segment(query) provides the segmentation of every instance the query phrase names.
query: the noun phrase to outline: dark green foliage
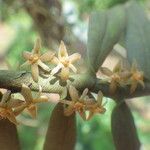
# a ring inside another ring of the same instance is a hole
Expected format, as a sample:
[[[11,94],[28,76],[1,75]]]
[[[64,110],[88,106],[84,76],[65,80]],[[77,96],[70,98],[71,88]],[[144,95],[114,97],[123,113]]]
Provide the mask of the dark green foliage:
[[[150,22],[146,16],[146,15],[143,9],[138,3],[134,2],[132,2],[127,9],[127,13],[128,19],[126,35],[126,44],[127,54],[128,58],[131,63],[135,60],[142,71],[144,71],[144,75],[149,79],[150,79],[150,62],[149,64],[150,56]]]
[[[112,129],[112,133],[116,150],[139,150],[140,148],[140,143],[136,132],[136,128],[134,122],[134,120],[129,108],[128,107],[125,102],[118,104],[114,109],[112,113],[111,124]]]
[[[88,36],[87,51],[88,62],[90,67],[90,70],[93,72],[97,72],[99,68],[102,64],[104,61],[106,57],[113,48],[113,47],[118,41],[120,37],[122,32],[124,31],[126,24],[126,17],[125,10],[123,6],[117,6],[107,11],[97,12],[92,14],[91,17],[89,24]]]

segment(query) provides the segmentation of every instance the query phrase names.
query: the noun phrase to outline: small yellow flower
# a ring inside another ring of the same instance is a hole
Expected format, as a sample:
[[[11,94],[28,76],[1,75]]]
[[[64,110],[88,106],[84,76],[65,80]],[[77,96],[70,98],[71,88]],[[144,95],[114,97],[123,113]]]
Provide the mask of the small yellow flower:
[[[101,69],[102,73],[108,76],[109,78],[110,76],[110,88],[109,86],[110,90],[110,94],[111,92],[112,94],[116,91],[117,87],[121,86],[121,87],[126,85],[127,83],[127,81],[131,74],[127,69],[123,69],[121,62],[119,61],[114,68],[113,71],[109,70],[108,68],[102,67]]]
[[[20,106],[20,105],[24,102],[18,99],[14,99],[11,95],[11,93],[12,92],[8,91],[7,92],[3,94],[0,104],[0,117],[3,118],[1,119],[6,118],[10,121],[16,125],[18,125],[18,123],[16,119],[16,117],[14,113],[13,108]]]
[[[60,100],[60,102],[68,105],[69,106],[64,109],[64,114],[65,116],[69,116],[73,114],[73,113],[77,111],[83,119],[84,120],[86,120],[85,107],[85,101],[87,97],[88,89],[85,89],[80,97],[78,94],[78,92],[75,87],[71,86],[69,88],[69,92],[71,99],[71,101],[67,100]]]
[[[105,113],[106,110],[103,106],[106,104],[102,104],[103,96],[102,92],[100,91],[99,90],[97,97],[97,101],[93,100],[95,99],[91,99],[91,100],[86,102],[86,107],[85,108],[88,112],[89,110],[89,114],[86,120],[88,120],[92,118],[95,113],[100,113],[101,114]]]
[[[129,80],[129,84],[131,84],[130,91],[130,93],[133,93],[136,89],[139,83],[143,88],[145,87],[144,83],[143,79],[144,81],[144,76],[143,72],[138,70],[137,63],[134,61],[131,68],[131,76]]]
[[[55,54],[56,53],[54,53],[50,51],[47,52],[42,55],[40,54],[41,42],[40,38],[36,38],[38,39],[36,41],[33,49],[32,52],[25,51],[23,52],[23,56],[27,61],[21,66],[27,65],[31,65],[31,71],[33,80],[36,82],[38,81],[39,71],[39,67],[43,69],[45,71],[49,72],[50,70],[48,66],[43,63],[43,62],[47,62],[51,61]]]
[[[36,118],[37,114],[37,108],[36,103],[45,102],[49,101],[48,100],[48,97],[43,95],[39,95],[37,98],[33,98],[32,95],[30,88],[24,84],[23,83],[21,93],[23,96],[25,100],[25,102],[22,106],[18,107],[16,111],[14,112],[18,113],[16,112],[20,112],[22,111],[26,108],[31,116],[31,117]]]
[[[69,56],[65,45],[63,41],[61,41],[61,42],[58,53],[58,58],[56,57],[53,58],[51,62],[57,65],[54,69],[53,68],[51,73],[52,75],[56,74],[59,70],[61,70],[60,75],[61,79],[63,80],[67,80],[69,77],[69,69],[70,69],[74,72],[75,72],[76,74],[77,70],[73,64],[73,63],[81,58],[81,55],[79,53],[75,53]]]

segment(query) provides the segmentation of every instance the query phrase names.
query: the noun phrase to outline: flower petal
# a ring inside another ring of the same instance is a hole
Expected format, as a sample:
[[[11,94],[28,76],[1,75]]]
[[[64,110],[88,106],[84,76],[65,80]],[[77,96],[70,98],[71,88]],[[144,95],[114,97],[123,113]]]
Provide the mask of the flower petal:
[[[89,112],[88,116],[86,120],[89,120],[93,117],[94,113],[93,111],[89,111]]]
[[[65,45],[63,41],[61,41],[58,53],[58,59],[61,59],[63,57],[68,57],[68,53]]]
[[[8,120],[16,125],[18,125],[19,124],[16,119],[14,113],[13,115],[13,111],[12,113],[8,113],[8,115],[6,116]]]
[[[109,77],[113,75],[113,72],[109,69],[105,67],[101,67],[100,70],[104,75],[109,76]]]
[[[27,109],[32,118],[36,118],[37,114],[37,106],[33,104],[32,104],[28,106]]]
[[[138,80],[138,83],[144,88],[145,88],[145,84],[144,84],[143,80]]]
[[[49,72],[50,70],[50,68],[40,60],[37,61],[39,62],[37,62],[40,67],[45,71]]]
[[[27,61],[21,65],[20,64],[20,68],[22,68],[26,67],[30,65],[30,63],[31,62]]]
[[[74,65],[70,64],[69,65],[69,69],[70,67],[75,74],[77,71],[76,67]]]
[[[121,72],[122,66],[122,64],[121,60],[119,61],[118,62],[115,66],[113,70],[113,73],[120,72]]]
[[[81,59],[81,55],[79,53],[75,53],[71,55],[70,54],[69,59],[70,63],[73,63],[78,60]]]
[[[110,84],[109,89],[111,94],[115,93],[115,92],[117,88],[117,84],[115,80],[112,80]]]
[[[47,102],[48,102],[48,97],[44,95],[41,95],[40,97],[33,100],[34,103]]]
[[[69,88],[69,93],[72,100],[73,101],[75,102],[79,100],[79,97],[78,92],[75,87],[74,87],[70,85]]]
[[[88,88],[84,89],[85,90],[81,93],[83,94],[81,95],[79,100],[81,101],[84,100],[88,93]]]
[[[18,106],[18,107],[13,110],[15,111],[13,111],[15,116],[18,116],[27,106],[28,105],[24,104],[20,106]]]
[[[38,65],[36,64],[32,64],[31,67],[31,71],[33,80],[36,82],[38,82],[39,72]]]
[[[86,120],[86,115],[85,111],[78,111],[79,114],[84,121]]]
[[[25,51],[22,53],[22,56],[27,60],[29,60],[32,54],[31,52]]]
[[[41,39],[39,38],[37,38],[35,42],[33,50],[32,49],[33,54],[37,54],[40,55],[41,43]]]
[[[132,81],[130,89],[130,94],[132,94],[136,89],[138,84],[137,81]]]
[[[22,86],[21,94],[22,94],[24,98],[27,103],[30,102],[32,102],[33,98],[32,99],[32,94],[30,88],[24,84]]]
[[[136,60],[134,59],[131,67],[131,71],[132,73],[136,72],[138,67],[137,64]]]
[[[41,56],[40,55],[40,60],[43,62],[47,62],[52,60],[55,54],[54,52],[49,51],[45,53]]]
[[[11,91],[10,90],[6,90],[8,91],[4,93],[2,97],[2,99],[0,103],[0,106],[5,105],[3,104],[7,104],[5,103],[10,99],[11,95]]]
[[[58,65],[60,62],[58,58],[54,56],[52,60],[51,59],[51,63],[56,64]]]
[[[8,100],[8,107],[12,108],[17,107],[23,104],[25,102],[19,99],[17,99],[11,98],[9,102]]]
[[[99,106],[102,106],[103,94],[100,90],[97,95],[97,102]]]
[[[62,67],[62,64],[58,64],[55,68],[52,69],[51,74],[52,75],[56,74]]]
[[[74,109],[73,106],[70,105],[66,108],[64,108],[64,115],[66,116],[70,116],[74,113]]]

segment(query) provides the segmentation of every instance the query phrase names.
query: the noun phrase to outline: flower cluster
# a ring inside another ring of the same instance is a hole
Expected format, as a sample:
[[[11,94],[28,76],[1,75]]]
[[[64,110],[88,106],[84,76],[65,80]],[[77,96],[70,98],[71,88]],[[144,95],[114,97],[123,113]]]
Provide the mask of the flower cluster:
[[[25,109],[27,109],[30,115],[34,118],[36,117],[37,112],[37,108],[36,104],[40,102],[46,102],[48,101],[48,97],[45,96],[40,94],[37,98],[33,98],[32,95],[30,88],[24,84],[23,83],[21,93],[24,98],[25,99],[16,99],[14,98],[9,90],[5,93],[3,95],[1,99],[0,106],[0,115],[1,119],[7,118],[8,120],[17,125],[18,123],[16,119],[16,115],[17,116]]]
[[[122,64],[121,61],[119,61],[112,71],[107,68],[102,67],[101,70],[102,73],[108,76],[110,80],[109,79],[110,85],[110,93],[114,94],[113,93],[117,90],[117,87],[123,87],[127,85],[131,86],[130,87],[130,93],[133,93],[136,89],[139,83],[144,89],[144,76],[142,71],[139,71],[137,66],[136,62],[133,62],[133,63],[130,69],[125,69]]]
[[[32,52],[26,51],[23,52],[23,56],[26,61],[21,67],[28,66],[30,66],[31,70],[32,79],[37,83],[39,79],[39,75],[44,75],[41,73],[46,73],[49,75],[55,75],[59,76],[61,80],[65,81],[69,79],[70,73],[70,69],[75,73],[77,73],[77,70],[73,63],[81,58],[81,54],[75,53],[69,56],[65,45],[63,41],[61,41],[58,52],[58,57],[56,57],[54,52],[50,51],[47,52],[43,54],[40,53],[41,45],[41,40],[38,38],[36,41],[32,50]],[[41,94],[42,89],[39,90],[39,93],[37,97],[33,97],[32,94],[31,90],[27,85],[23,84],[22,83],[21,95],[22,95],[24,99],[20,100],[21,99],[14,99],[10,91],[8,91],[4,94],[0,97],[2,97],[0,103],[0,117],[2,118],[6,118],[12,122],[17,125],[18,123],[16,119],[16,117],[26,109],[31,117],[36,118],[37,114],[37,103],[43,102],[47,102],[48,101],[48,97],[44,95]],[[53,68],[50,68],[48,64],[52,64],[57,65]],[[70,113],[71,114],[69,111],[69,106],[67,110],[66,108],[66,115]],[[42,88],[40,84],[38,88]],[[86,91],[83,93],[86,93],[87,89]],[[63,88],[66,89],[66,87]]]
[[[41,46],[41,42],[39,38],[36,41],[33,49],[32,52],[25,51],[23,52],[23,56],[26,60],[26,61],[22,66],[30,65],[31,67],[31,71],[32,77],[35,82],[38,82],[39,73],[39,69],[41,69],[46,72],[50,73],[50,75],[53,75],[57,74],[60,76],[61,80],[63,80],[65,81],[69,79],[70,72],[70,68],[75,74],[77,71],[77,70],[73,63],[81,58],[81,56],[79,53],[75,53],[69,56],[65,45],[63,41],[61,41],[58,53],[58,57],[56,57],[54,52],[49,51],[41,55],[40,52]],[[49,63],[57,65],[57,66],[51,69],[50,69],[48,65],[45,64],[46,62]]]
[[[101,91],[98,92],[97,100],[96,100],[93,98],[89,98],[88,93],[88,89],[85,89],[81,95],[80,97],[78,94],[78,92],[75,87],[71,86],[69,88],[69,92],[71,99],[72,100],[60,100],[60,104],[61,103],[68,105],[64,108],[64,114],[65,116],[69,116],[73,114],[74,112],[78,112],[80,116],[81,116],[83,120],[87,120],[91,119],[94,114],[97,113],[103,114],[106,110],[104,107],[104,104],[102,104],[103,95]],[[86,112],[89,112],[88,117]]]

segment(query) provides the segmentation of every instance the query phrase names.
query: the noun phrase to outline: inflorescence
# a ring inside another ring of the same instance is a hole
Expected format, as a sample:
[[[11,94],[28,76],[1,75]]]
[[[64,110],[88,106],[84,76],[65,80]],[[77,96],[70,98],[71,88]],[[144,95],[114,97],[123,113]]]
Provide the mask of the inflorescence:
[[[60,76],[59,80],[66,81],[70,78],[70,70],[77,74],[77,68],[72,64],[77,61],[82,57],[79,53],[75,53],[69,56],[65,45],[63,41],[61,41],[58,52],[57,57],[54,52],[50,51],[43,54],[40,53],[41,46],[41,42],[39,38],[36,41],[32,52],[24,51],[23,56],[26,61],[21,67],[30,66],[31,70],[31,74],[34,81],[38,83],[40,75],[41,77],[43,73],[47,73],[50,76]],[[14,124],[18,125],[18,120],[17,122],[16,117],[20,114],[26,109],[29,113],[32,118],[36,118],[37,114],[37,103],[48,102],[48,97],[43,94],[42,93],[41,85],[39,85],[39,91],[36,97],[32,96],[31,90],[26,84],[22,84],[21,94],[23,97],[23,99],[15,99],[11,91],[7,90],[1,97],[0,106],[0,118],[2,119],[6,118]],[[82,120],[88,120],[92,118],[94,114],[98,113],[101,114],[105,113],[106,109],[104,108],[105,104],[103,104],[103,95],[100,90],[97,95],[97,99],[95,99],[88,89],[83,90],[81,95],[76,88],[71,85],[66,85],[65,89],[67,89],[68,96],[66,93],[67,99],[61,99],[58,101],[64,105],[64,116],[70,116],[76,112],[84,119]],[[119,62],[112,71],[107,68],[101,68],[102,73],[108,76],[109,78],[108,82],[110,82],[110,92],[113,93],[117,90],[118,87],[123,87],[130,84],[130,93],[134,93],[139,83],[144,89],[144,81],[143,72],[139,71],[136,63],[132,63],[131,69],[126,69],[122,66],[120,62]],[[57,65],[52,68],[49,67],[49,64]]]

